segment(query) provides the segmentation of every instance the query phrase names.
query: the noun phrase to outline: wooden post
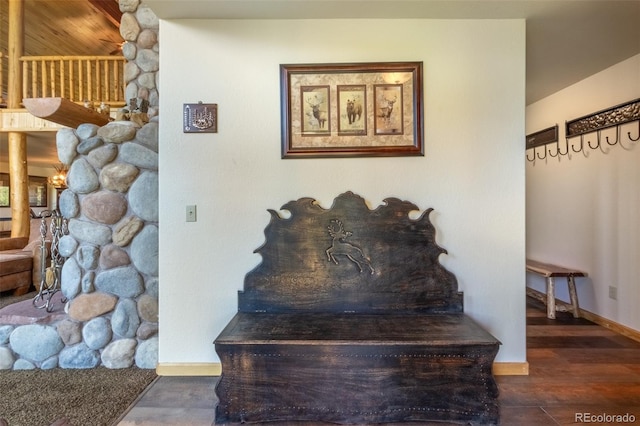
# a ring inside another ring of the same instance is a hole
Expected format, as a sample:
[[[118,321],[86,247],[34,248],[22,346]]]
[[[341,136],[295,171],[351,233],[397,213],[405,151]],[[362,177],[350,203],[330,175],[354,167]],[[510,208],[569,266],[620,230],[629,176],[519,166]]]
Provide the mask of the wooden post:
[[[17,132],[8,132],[8,144],[10,183],[10,193],[12,222],[11,233],[11,237],[28,237],[30,232],[30,222],[28,193],[27,152],[27,138],[25,133]]]
[[[574,275],[570,275],[567,279],[568,284],[568,288],[570,296],[570,300],[572,305],[572,309],[574,318],[579,318],[580,316],[578,297],[576,288],[575,283]]]
[[[547,314],[547,318],[552,319],[556,319],[556,315],[555,292],[555,281],[554,277],[550,276],[546,278],[546,280]]]
[[[28,237],[30,230],[30,222],[28,192],[27,145],[27,138],[25,133],[19,132],[8,132],[9,168],[11,185],[10,197],[12,220],[11,237]],[[8,108],[20,108],[22,82],[20,60],[24,50],[24,0],[8,0],[8,80],[7,103]]]
[[[24,48],[24,0],[8,0],[8,91],[7,108],[20,108],[21,98],[21,67],[20,58],[23,54]]]

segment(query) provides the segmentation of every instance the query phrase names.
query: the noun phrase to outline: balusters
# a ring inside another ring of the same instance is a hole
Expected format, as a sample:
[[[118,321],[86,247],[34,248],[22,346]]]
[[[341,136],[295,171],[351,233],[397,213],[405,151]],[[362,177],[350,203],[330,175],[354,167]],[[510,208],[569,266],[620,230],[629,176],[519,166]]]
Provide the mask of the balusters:
[[[21,56],[23,81],[22,98],[53,97],[63,97],[80,104],[85,98],[97,102],[104,102],[112,106],[121,106],[125,104],[124,95],[124,82],[122,78],[125,61],[123,57],[113,56]]]

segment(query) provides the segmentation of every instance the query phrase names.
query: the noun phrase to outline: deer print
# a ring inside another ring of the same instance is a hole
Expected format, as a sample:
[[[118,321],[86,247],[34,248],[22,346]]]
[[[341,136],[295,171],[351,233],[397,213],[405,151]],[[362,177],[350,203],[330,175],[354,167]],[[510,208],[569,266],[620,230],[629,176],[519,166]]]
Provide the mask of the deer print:
[[[383,101],[381,101],[380,114],[377,116],[381,117],[388,125],[391,121],[391,115],[394,109],[394,105],[397,101],[397,96],[395,96],[393,100],[387,99],[385,96]]]
[[[322,104],[324,103],[324,99],[322,98],[319,99],[317,95],[313,97],[316,99],[313,103],[309,97],[307,100],[307,102],[312,109],[313,116],[317,121],[319,128],[323,129],[327,120],[327,112],[320,109]]]
[[[344,255],[358,266],[360,272],[363,272],[363,265],[369,268],[371,274],[374,274],[374,269],[371,265],[369,259],[367,259],[360,248],[355,245],[345,241],[349,237],[353,234],[349,231],[345,231],[342,222],[336,219],[333,219],[327,228],[330,236],[332,237],[332,245],[326,251],[328,260],[338,265],[338,260],[334,257],[337,255]]]

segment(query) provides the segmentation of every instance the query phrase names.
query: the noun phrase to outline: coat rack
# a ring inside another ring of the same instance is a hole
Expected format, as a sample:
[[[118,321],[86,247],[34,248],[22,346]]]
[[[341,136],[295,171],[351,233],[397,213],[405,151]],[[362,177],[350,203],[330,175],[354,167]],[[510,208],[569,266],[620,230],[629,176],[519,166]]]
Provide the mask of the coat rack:
[[[594,150],[598,149],[606,154],[609,147],[619,145],[626,150],[631,150],[640,139],[640,98],[631,101],[565,122],[565,140],[562,147],[558,141],[557,132],[557,126],[527,136],[526,143],[526,151],[532,150],[531,155],[527,152],[527,160],[533,162],[546,159],[547,155],[554,157],[567,155],[570,159],[572,153],[582,153],[587,157],[589,153],[587,148]],[[556,147],[555,151],[546,146],[555,142]],[[555,140],[553,140],[553,131],[555,127]],[[625,136],[623,128],[627,130]],[[633,126],[634,121],[637,126]]]
[[[555,126],[536,132],[526,136],[526,149],[527,151],[531,150],[531,158],[527,152],[527,160],[534,163],[536,159],[544,160],[547,156],[548,150],[546,145],[555,143],[557,149],[558,135],[558,125],[556,124]],[[557,152],[554,156],[558,156]]]

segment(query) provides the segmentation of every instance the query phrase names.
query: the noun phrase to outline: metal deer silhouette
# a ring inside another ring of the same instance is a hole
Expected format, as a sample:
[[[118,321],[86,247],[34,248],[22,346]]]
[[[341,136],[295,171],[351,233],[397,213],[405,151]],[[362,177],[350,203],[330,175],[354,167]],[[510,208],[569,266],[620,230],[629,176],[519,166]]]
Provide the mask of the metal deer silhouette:
[[[358,266],[360,272],[363,272],[363,266],[369,267],[371,275],[374,273],[374,269],[371,265],[369,259],[367,259],[361,249],[355,245],[345,241],[348,237],[352,236],[352,232],[344,230],[344,226],[340,220],[333,219],[327,228],[330,236],[332,237],[332,245],[326,251],[328,260],[336,264],[339,263],[335,257],[337,255],[344,255]]]

